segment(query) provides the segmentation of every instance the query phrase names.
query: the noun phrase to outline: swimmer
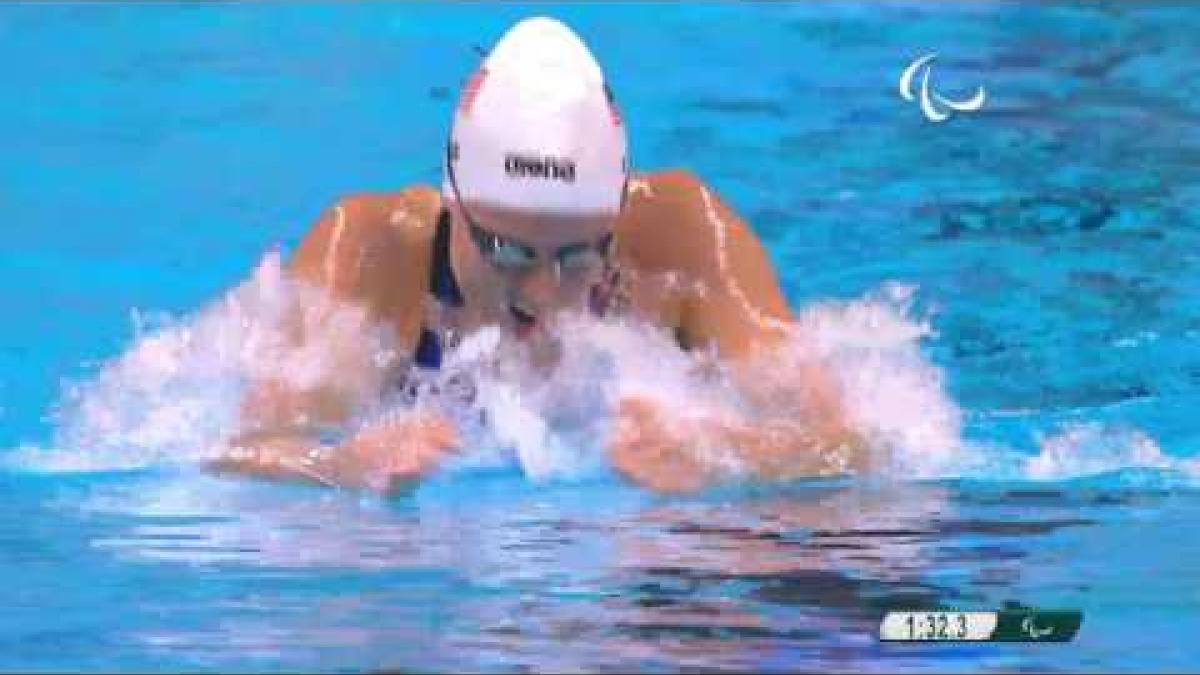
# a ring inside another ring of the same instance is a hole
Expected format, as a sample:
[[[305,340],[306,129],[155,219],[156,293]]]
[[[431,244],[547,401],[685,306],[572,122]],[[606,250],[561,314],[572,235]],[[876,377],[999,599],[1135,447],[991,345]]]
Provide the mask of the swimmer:
[[[627,479],[656,491],[679,492],[701,489],[717,478],[702,459],[704,447],[734,448],[750,475],[767,479],[854,472],[866,468],[866,448],[843,411],[833,376],[815,361],[786,374],[790,386],[755,393],[763,355],[787,341],[793,320],[761,241],[716,193],[686,170],[631,174],[625,125],[599,66],[583,42],[563,23],[542,17],[520,21],[499,40],[461,92],[445,151],[443,185],[348,196],[324,211],[286,266],[290,275],[362,310],[391,333],[398,357],[382,368],[359,356],[353,340],[326,358],[336,366],[338,380],[302,388],[278,378],[253,383],[243,405],[243,427],[216,469],[386,492],[411,484],[459,449],[460,435],[450,420],[423,408],[386,417],[335,441],[321,438],[320,429],[342,424],[369,399],[381,396],[391,372],[438,367],[449,340],[485,326],[500,326],[514,339],[533,346],[544,341],[556,312],[574,309],[602,317],[629,315],[665,330],[683,349],[714,353],[749,399],[792,397],[805,418],[766,423],[740,410],[703,422],[680,423],[664,405],[645,397],[618,401],[609,451],[612,465]],[[654,283],[672,277],[687,283]]]

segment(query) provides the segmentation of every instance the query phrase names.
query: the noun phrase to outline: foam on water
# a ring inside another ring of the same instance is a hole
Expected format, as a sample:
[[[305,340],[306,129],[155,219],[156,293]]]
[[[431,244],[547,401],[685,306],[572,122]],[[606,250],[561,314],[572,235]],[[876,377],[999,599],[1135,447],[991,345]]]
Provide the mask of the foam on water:
[[[457,420],[470,448],[451,468],[515,466],[531,481],[572,480],[603,475],[616,402],[630,395],[658,401],[680,424],[738,414],[762,421],[803,419],[805,413],[787,393],[805,364],[825,363],[836,376],[849,419],[869,440],[887,478],[896,480],[954,478],[1060,480],[1139,467],[1200,476],[1198,465],[1164,456],[1153,439],[1134,429],[1081,425],[1036,440],[1037,453],[963,439],[962,412],[946,392],[943,372],[922,353],[922,342],[936,338],[928,317],[914,316],[914,287],[892,284],[858,300],[819,302],[800,311],[787,344],[760,359],[753,381],[766,405],[751,406],[710,353],[686,354],[663,331],[628,321],[597,321],[566,315],[558,318],[557,365],[552,369],[532,367],[527,346],[507,340],[497,328],[479,330],[447,355],[443,370],[426,376],[426,386],[416,405],[438,407]],[[384,331],[371,325],[364,313],[287,279],[277,252],[266,255],[251,278],[211,305],[183,319],[134,317],[135,336],[128,351],[105,364],[92,379],[68,384],[52,416],[57,427],[52,448],[22,447],[9,456],[10,464],[35,471],[102,471],[196,462],[213,456],[238,425],[239,404],[247,382],[269,376],[302,388],[337,380],[333,375],[371,363],[379,374],[397,359]],[[732,448],[706,448],[705,462],[736,478],[741,471]],[[308,337],[300,347],[288,338],[297,330]],[[461,383],[469,382],[470,397],[463,398]],[[377,386],[376,380],[342,386]]]

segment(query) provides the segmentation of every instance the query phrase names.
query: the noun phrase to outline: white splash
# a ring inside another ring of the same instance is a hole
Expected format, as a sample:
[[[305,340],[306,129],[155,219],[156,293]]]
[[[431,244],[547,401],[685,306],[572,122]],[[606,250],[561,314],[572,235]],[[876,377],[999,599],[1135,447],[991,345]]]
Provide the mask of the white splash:
[[[1106,425],[1092,422],[1069,425],[1059,433],[1039,438],[1040,452],[1023,463],[1023,474],[1030,479],[1056,481],[1133,469],[1150,469],[1167,472],[1176,472],[1188,477],[1200,477],[1200,461],[1193,459],[1182,459],[1165,455],[1155,440],[1141,430],[1124,426]]]
[[[839,376],[845,405],[851,419],[891,461],[891,474],[901,479],[945,477],[969,462],[972,448],[963,443],[961,411],[946,392],[943,372],[925,357],[921,350],[922,340],[936,336],[927,318],[912,317],[916,287],[890,283],[860,301],[820,303],[804,311],[797,320],[802,333],[809,335],[819,352]]]
[[[653,400],[682,425],[740,415],[757,422],[793,421],[807,416],[798,397],[786,395],[803,384],[797,373],[813,362],[832,369],[851,421],[887,459],[882,470],[900,479],[940,477],[965,462],[959,410],[944,391],[942,373],[921,354],[921,340],[933,334],[927,323],[908,318],[914,289],[890,285],[879,293],[857,301],[820,303],[799,315],[790,342],[758,359],[751,396],[740,390],[710,353],[683,353],[666,332],[629,322],[599,322],[571,316],[559,318],[560,360],[550,373],[528,369],[517,352],[506,351],[498,334],[482,334],[468,340],[448,361],[446,373],[465,368],[478,384],[478,405],[492,422],[477,439],[479,446],[510,447],[526,475],[535,480],[576,478],[604,470],[606,450],[616,402],[629,395]],[[742,470],[733,448],[709,447],[701,460],[735,477]]]
[[[607,470],[606,453],[615,402],[625,395],[637,395],[668,403],[672,410],[681,410],[686,399],[688,412],[714,408],[719,388],[706,384],[695,372],[695,359],[682,351],[661,331],[631,323],[603,322],[565,314],[557,319],[556,364],[551,368],[532,367],[525,346],[504,340],[497,329],[487,329],[467,338],[459,348],[450,354],[437,379],[443,383],[464,373],[475,383],[476,399],[464,415],[461,409],[456,414],[462,429],[482,412],[489,424],[472,426],[471,444],[479,450],[464,460],[467,465],[508,460],[516,464],[531,481],[574,480],[595,476]],[[454,413],[456,401],[437,400],[432,403]]]
[[[322,294],[290,281],[282,271],[278,253],[265,255],[252,278],[197,314],[177,320],[133,313],[134,339],[128,351],[103,365],[92,379],[68,384],[50,417],[57,425],[52,449],[20,448],[10,460],[26,467],[49,471],[83,471],[129,469],[159,464],[190,463],[212,456],[223,439],[236,429],[243,386],[247,379],[271,376],[303,389],[327,380],[350,358],[387,359],[389,354],[383,334],[369,325],[362,311],[328,301]],[[301,348],[293,345],[288,336],[298,329],[309,337]],[[302,301],[304,310],[293,313]]]
[[[287,279],[277,253],[263,258],[252,278],[196,314],[178,319],[134,315],[135,335],[128,351],[104,364],[93,378],[67,386],[52,416],[58,426],[50,448],[24,447],[8,453],[7,463],[34,471],[106,471],[198,462],[212,456],[236,429],[245,382],[270,375],[300,389],[335,380],[348,369],[347,359],[367,360],[383,372],[396,358],[385,334],[360,311]],[[435,391],[417,404],[439,406],[456,420],[470,448],[450,470],[513,465],[532,481],[571,481],[604,475],[616,401],[631,395],[655,400],[682,424],[725,415],[744,415],[765,421],[802,419],[806,413],[785,396],[755,408],[710,353],[683,353],[666,332],[636,323],[563,316],[558,320],[557,365],[552,368],[531,367],[528,346],[507,339],[495,328],[479,330],[446,355],[445,367],[431,378]],[[1154,467],[1200,474],[1200,466],[1163,455],[1154,441],[1141,432],[1085,425],[1042,440],[1039,455],[963,440],[961,411],[946,392],[943,372],[922,353],[923,342],[936,337],[927,318],[913,316],[914,287],[892,284],[858,300],[818,302],[799,313],[789,343],[764,358],[758,399],[794,385],[799,367],[818,362],[834,373],[848,417],[884,459],[882,474],[900,480],[964,476],[1055,480],[1131,467]],[[741,469],[730,448],[710,448],[703,460],[735,477]],[[309,338],[300,347],[289,339],[298,329]],[[460,392],[463,381],[474,394],[466,404]],[[371,414],[396,408],[387,401]],[[345,386],[378,386],[377,381]]]

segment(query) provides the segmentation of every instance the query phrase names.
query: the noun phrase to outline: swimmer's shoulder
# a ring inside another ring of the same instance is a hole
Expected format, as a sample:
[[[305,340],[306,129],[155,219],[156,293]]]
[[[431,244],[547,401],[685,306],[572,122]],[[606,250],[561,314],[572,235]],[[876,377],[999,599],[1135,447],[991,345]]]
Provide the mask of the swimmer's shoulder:
[[[341,235],[345,236],[347,229],[354,230],[353,235],[380,238],[391,238],[404,245],[417,246],[431,243],[436,229],[436,223],[441,207],[440,192],[422,184],[391,192],[362,192],[343,197],[325,211],[321,220],[331,220],[329,228],[333,230],[342,229]],[[323,224],[319,222],[314,231]]]
[[[651,270],[671,270],[692,268],[712,257],[717,235],[709,216],[714,195],[701,179],[687,169],[672,169],[632,176],[627,187],[626,208],[618,224],[617,239],[622,255],[639,267]]]
[[[392,192],[365,192],[348,195],[326,208],[304,238],[289,263],[289,267],[296,276],[309,283],[332,291],[335,296],[364,305],[377,319],[395,324],[406,343],[417,327],[422,312],[417,311],[425,295],[437,222],[442,207],[440,193],[433,187],[418,185]]]
[[[441,206],[440,193],[429,186],[419,185],[392,192],[355,193],[342,198],[325,209],[306,234],[291,261],[292,269],[320,285],[338,286],[337,272],[347,265],[351,266],[364,255],[400,255],[406,260],[423,257],[431,247]]]
[[[622,263],[653,274],[665,273],[682,282],[677,329],[683,337],[681,343],[691,345],[715,344],[723,355],[747,354],[757,345],[779,338],[779,328],[792,317],[765,245],[753,231],[714,190],[689,171],[675,170],[632,179],[625,213],[618,225],[617,244]]]

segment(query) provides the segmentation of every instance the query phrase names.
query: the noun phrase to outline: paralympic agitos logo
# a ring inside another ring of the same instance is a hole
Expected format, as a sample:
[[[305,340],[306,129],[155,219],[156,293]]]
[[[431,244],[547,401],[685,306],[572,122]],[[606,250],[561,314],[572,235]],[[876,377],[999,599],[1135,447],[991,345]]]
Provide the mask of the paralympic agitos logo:
[[[914,101],[915,96],[912,87],[913,80],[918,71],[921,73],[919,96],[920,107],[925,117],[935,123],[944,121],[956,112],[974,112],[981,109],[986,99],[986,92],[982,86],[978,87],[974,96],[969,99],[956,101],[945,98],[932,89],[930,82],[932,63],[937,57],[937,53],[929,53],[917,59],[904,69],[899,81],[899,93],[907,101]]]
[[[576,175],[576,166],[573,160],[566,158],[508,153],[505,157],[505,172],[507,176],[514,178],[539,178],[551,180],[561,180],[568,183],[574,183]]]

